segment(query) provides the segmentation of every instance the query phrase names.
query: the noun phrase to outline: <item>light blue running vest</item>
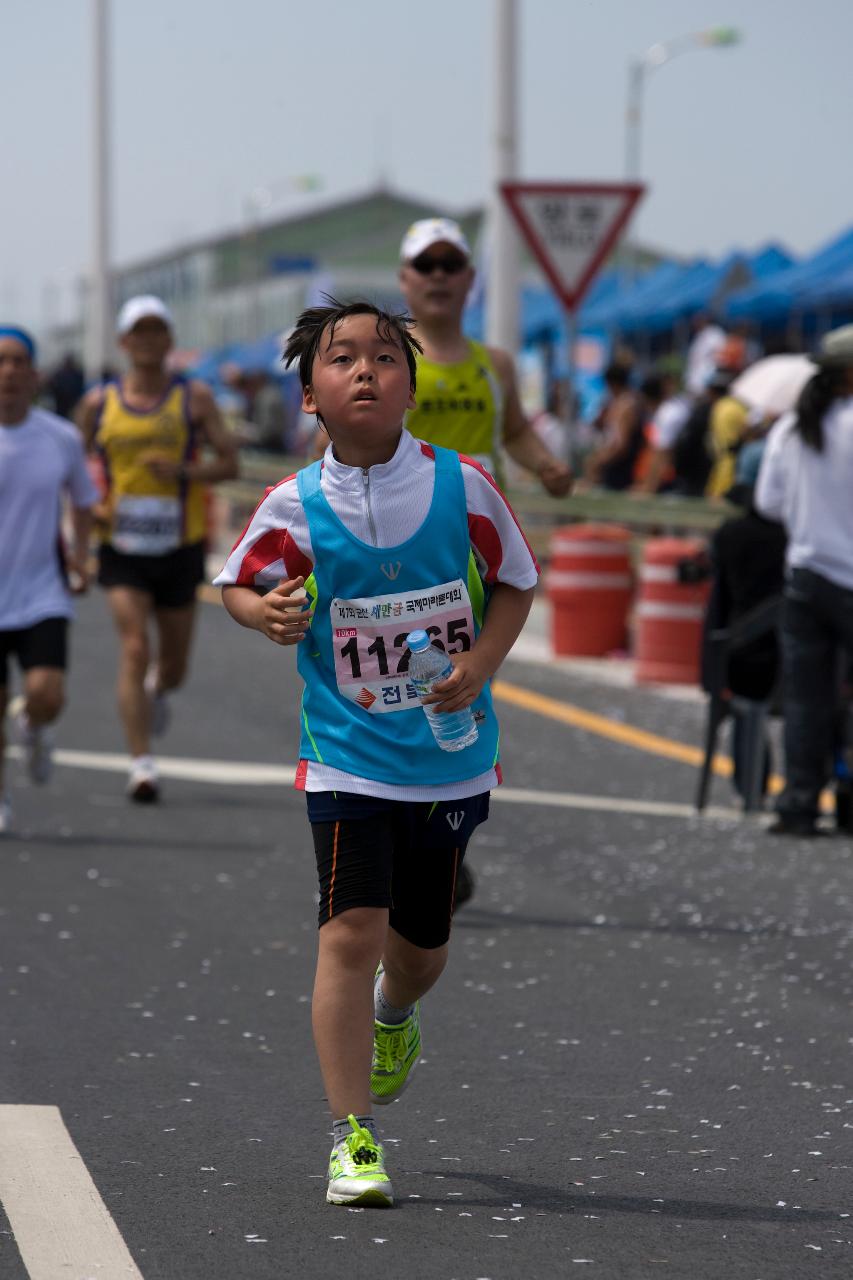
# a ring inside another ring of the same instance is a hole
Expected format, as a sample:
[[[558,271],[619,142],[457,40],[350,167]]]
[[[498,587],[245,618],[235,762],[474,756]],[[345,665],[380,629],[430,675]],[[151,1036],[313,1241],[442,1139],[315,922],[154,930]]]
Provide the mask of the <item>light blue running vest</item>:
[[[470,545],[464,484],[457,453],[435,446],[435,479],[431,507],[417,532],[400,546],[376,548],[357,539],[334,513],[321,490],[320,461],[298,472],[298,491],[308,524],[316,562],[305,588],[315,608],[311,628],[297,650],[297,665],[304,682],[300,756],[365,778],[398,785],[440,785],[476,777],[497,765],[499,728],[488,684],[472,706],[480,734],[473,746],[451,754],[437,746],[424,713],[400,667],[409,658],[404,635],[433,621],[438,623],[438,635],[451,653],[470,646],[470,639],[448,598],[465,597],[455,611],[472,615],[475,637],[483,622],[484,592]],[[381,645],[382,667],[375,680],[358,683],[363,664],[378,663],[377,644]],[[426,609],[437,607],[436,618],[408,612],[404,599]],[[358,696],[363,705],[340,692],[335,659],[354,697]],[[384,702],[403,709],[381,712],[364,709]],[[439,585],[460,582],[457,592],[434,592]],[[387,673],[393,682],[383,687],[382,674]],[[354,619],[352,628],[344,624],[347,615]],[[384,639],[375,637],[384,622]]]

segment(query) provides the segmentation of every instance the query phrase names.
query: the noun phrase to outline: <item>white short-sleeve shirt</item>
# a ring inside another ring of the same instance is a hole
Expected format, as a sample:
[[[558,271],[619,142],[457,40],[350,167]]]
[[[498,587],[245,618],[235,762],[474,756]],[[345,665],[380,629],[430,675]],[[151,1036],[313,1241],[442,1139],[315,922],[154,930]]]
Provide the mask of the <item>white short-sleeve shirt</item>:
[[[22,630],[51,617],[72,617],[72,599],[65,580],[61,539],[61,513],[63,496],[67,494],[74,508],[90,508],[99,498],[88,472],[81,436],[73,424],[45,410],[33,408],[22,422],[13,426],[0,424],[0,630]]]

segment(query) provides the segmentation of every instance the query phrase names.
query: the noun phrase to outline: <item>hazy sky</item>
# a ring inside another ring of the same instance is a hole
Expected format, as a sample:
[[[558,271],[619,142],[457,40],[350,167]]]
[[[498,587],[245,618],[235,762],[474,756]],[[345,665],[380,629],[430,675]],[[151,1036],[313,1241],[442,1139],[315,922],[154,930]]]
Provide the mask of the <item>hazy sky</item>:
[[[364,191],[382,174],[395,187],[461,208],[484,200],[488,184],[493,0],[314,0],[112,0],[114,259],[123,263],[242,222],[248,193],[263,185],[274,192],[273,213],[297,208],[305,199],[287,191],[293,176],[318,174],[328,198]],[[853,5],[847,0],[527,0],[520,0],[520,172],[523,177],[560,180],[619,179],[623,172],[627,64],[652,44],[715,25],[736,25],[744,36],[736,49],[690,51],[648,77],[643,121],[643,175],[652,187],[638,222],[642,239],[673,252],[714,254],[778,239],[798,253],[809,252],[853,220],[853,164],[851,156]],[[38,325],[49,315],[70,313],[75,281],[86,268],[90,238],[90,0],[0,0],[4,52],[0,91],[4,129],[0,316]]]

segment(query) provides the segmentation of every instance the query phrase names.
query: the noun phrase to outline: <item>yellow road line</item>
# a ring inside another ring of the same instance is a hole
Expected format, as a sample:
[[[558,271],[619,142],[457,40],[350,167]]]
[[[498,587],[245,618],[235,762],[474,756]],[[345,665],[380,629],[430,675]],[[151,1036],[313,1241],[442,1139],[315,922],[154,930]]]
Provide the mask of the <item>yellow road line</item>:
[[[677,741],[609,718],[546,695],[540,694],[501,680],[493,682],[492,691],[496,698],[521,708],[643,751],[697,767],[701,766],[705,754],[701,749]],[[714,756],[713,769],[717,775],[729,777],[733,771],[732,762],[728,757]]]
[[[492,691],[496,698],[529,711],[655,755],[701,768],[704,757],[702,750],[663,736],[646,731],[548,696],[533,692],[502,680],[493,682]],[[728,756],[715,755],[712,761],[712,771],[716,776],[731,777],[733,773],[733,762]],[[780,792],[785,782],[779,775],[772,774],[768,782],[768,789],[773,794]],[[822,807],[827,808],[827,798],[825,794],[822,798]]]

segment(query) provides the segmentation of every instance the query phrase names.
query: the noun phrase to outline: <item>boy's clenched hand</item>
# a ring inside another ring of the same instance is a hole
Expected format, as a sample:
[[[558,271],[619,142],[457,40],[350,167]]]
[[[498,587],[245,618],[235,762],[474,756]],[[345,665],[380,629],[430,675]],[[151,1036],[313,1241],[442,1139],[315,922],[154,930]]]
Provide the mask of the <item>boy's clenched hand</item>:
[[[479,695],[483,687],[492,674],[478,658],[475,650],[447,655],[454,666],[453,673],[444,680],[435,685],[432,693],[423,701],[434,706],[438,712],[453,712],[470,707]]]
[[[283,580],[260,600],[261,606],[258,617],[258,628],[272,641],[281,645],[292,645],[302,641],[311,621],[314,612],[304,608],[308,598],[303,590],[304,578],[298,577],[292,580]]]

